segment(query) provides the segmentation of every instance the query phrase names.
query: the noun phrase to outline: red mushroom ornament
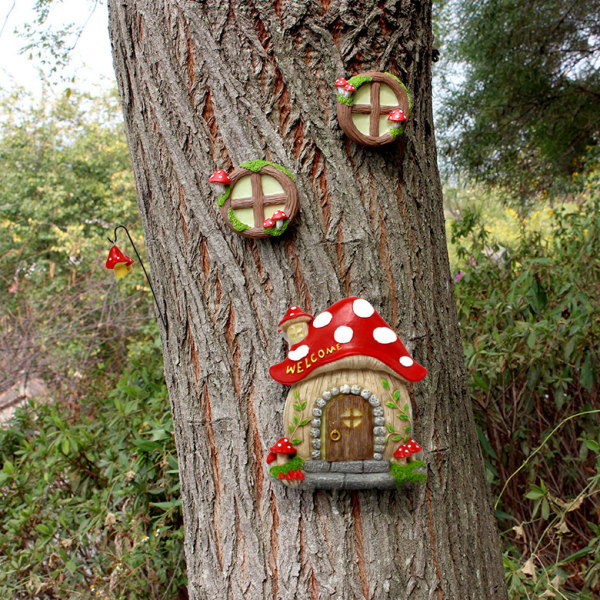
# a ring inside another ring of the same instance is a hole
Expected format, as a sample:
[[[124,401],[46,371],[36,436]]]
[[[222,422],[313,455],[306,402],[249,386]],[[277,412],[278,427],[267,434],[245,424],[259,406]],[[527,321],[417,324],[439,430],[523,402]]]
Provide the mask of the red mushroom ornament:
[[[341,77],[336,80],[335,85],[339,94],[344,97],[348,97],[350,93],[345,91],[345,86],[348,85],[348,81],[345,78]]]
[[[225,192],[225,186],[230,184],[231,182],[229,177],[225,171],[220,169],[213,173],[213,174],[209,179],[209,183],[211,183],[219,196]]]
[[[411,455],[421,451],[423,447],[420,445],[411,437],[407,443],[399,446],[395,452],[393,456],[396,458],[401,459],[409,457]]]
[[[400,109],[396,109],[390,113],[387,120],[389,121],[393,129],[399,129],[403,124],[403,123],[407,121],[407,117],[405,113]]]
[[[353,92],[354,93],[356,89],[353,84],[352,84],[348,82],[344,87],[344,92],[343,96],[349,98]]]
[[[263,229],[269,229],[275,226],[275,222],[273,219],[269,218],[263,222]]]
[[[283,225],[284,222],[288,217],[285,212],[281,210],[277,210],[273,215],[272,218],[275,223],[277,229],[281,229]]]
[[[292,446],[287,437],[283,437],[274,445],[270,448],[270,452],[267,457],[267,463],[270,464],[277,459],[278,455],[289,455],[296,454],[296,449]]]
[[[114,271],[116,278],[122,278],[129,272],[134,261],[129,257],[123,254],[119,248],[113,245],[110,249],[106,264],[106,268]]]

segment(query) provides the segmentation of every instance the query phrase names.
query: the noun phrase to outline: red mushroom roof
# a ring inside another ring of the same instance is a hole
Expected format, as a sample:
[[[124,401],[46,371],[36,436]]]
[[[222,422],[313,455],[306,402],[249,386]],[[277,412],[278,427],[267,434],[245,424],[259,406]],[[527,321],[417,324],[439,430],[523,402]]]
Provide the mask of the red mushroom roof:
[[[335,85],[337,87],[345,87],[348,83],[348,82],[345,78],[341,77],[336,80]]]
[[[287,438],[288,437],[283,437],[273,446],[270,449],[270,451],[276,454],[294,454],[298,451],[291,444]]]
[[[299,307],[295,306],[291,306],[288,310],[285,315],[279,323],[278,326],[279,327],[278,331],[281,332],[281,325],[291,320],[296,319],[300,317],[304,317],[304,320],[309,322],[313,320],[313,316],[302,311]]]
[[[344,87],[345,90],[349,92],[353,92],[356,91],[354,85],[348,82]]]
[[[356,297],[351,297],[339,301],[315,317],[308,325],[308,335],[298,343],[291,347],[286,360],[269,368],[271,377],[280,383],[290,385],[303,379],[317,368],[350,356],[368,356],[379,360],[405,379],[412,382],[420,381],[427,373],[426,369],[414,361],[396,334],[367,301]],[[302,313],[297,307],[292,307],[279,325],[293,317],[287,317],[293,309]]]
[[[106,263],[106,269],[114,269],[115,265],[119,263],[125,263],[129,265],[133,264],[133,259],[123,254],[117,246],[111,246]]]
[[[275,225],[275,221],[273,219],[269,218],[263,222],[263,228],[267,228],[267,229],[272,227]]]
[[[397,110],[392,111],[388,117],[389,122],[390,121],[397,122],[403,122],[407,120],[407,117],[405,113],[400,109],[395,109]]]
[[[225,185],[231,184],[231,182],[227,174],[224,170],[220,169],[213,173],[209,180],[209,183],[219,183]]]
[[[288,218],[285,212],[281,210],[277,210],[272,216],[272,219],[276,221],[283,219],[287,219]]]

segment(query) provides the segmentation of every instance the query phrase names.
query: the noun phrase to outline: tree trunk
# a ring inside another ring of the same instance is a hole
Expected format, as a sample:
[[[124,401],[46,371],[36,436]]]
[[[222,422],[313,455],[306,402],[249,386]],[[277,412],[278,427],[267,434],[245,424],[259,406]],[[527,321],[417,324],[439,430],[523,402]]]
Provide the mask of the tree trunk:
[[[437,171],[431,100],[431,3],[415,1],[277,0],[220,1],[109,0],[112,44],[149,256],[160,305],[167,318],[161,339],[180,464],[190,596],[194,599],[353,599],[506,599],[498,540],[467,390],[446,248],[440,179]],[[422,443],[428,470],[428,485],[395,491],[337,492],[292,490],[271,479],[265,461],[267,450],[281,435],[286,389],[269,378],[268,367],[284,359],[285,345],[275,326],[290,304],[316,313],[349,294],[367,298],[397,332],[417,361],[428,368],[427,379],[411,387],[415,409],[415,438]],[[207,181],[212,172],[258,158],[282,164],[296,175],[301,207],[297,220],[281,239],[243,239],[225,226]],[[377,149],[362,148],[345,138],[337,124],[334,80],[369,70],[396,73],[408,88],[415,105],[402,140]]]

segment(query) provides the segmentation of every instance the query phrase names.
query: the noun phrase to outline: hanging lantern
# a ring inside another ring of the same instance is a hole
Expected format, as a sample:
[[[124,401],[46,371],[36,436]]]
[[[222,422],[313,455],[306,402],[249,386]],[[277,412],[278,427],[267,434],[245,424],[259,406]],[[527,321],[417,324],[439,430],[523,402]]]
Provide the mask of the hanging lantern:
[[[106,263],[106,268],[114,270],[115,275],[117,279],[124,277],[129,272],[134,261],[129,257],[123,254],[118,247],[113,245],[110,250]]]

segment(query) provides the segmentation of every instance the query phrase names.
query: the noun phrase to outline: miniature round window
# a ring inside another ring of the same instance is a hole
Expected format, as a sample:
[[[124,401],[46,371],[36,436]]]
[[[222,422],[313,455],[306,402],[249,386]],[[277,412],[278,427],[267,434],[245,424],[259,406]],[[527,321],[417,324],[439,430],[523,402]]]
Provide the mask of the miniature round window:
[[[404,132],[405,123],[411,112],[411,101],[404,85],[395,76],[385,73],[369,72],[352,77],[347,81],[341,78],[336,82],[337,92],[337,112],[340,125],[347,136],[358,144],[369,146],[379,146],[393,141]]]
[[[219,207],[227,225],[234,231],[245,237],[262,238],[282,235],[298,212],[298,195],[293,176],[285,168],[275,164],[257,160],[242,164],[230,174],[230,184],[226,186],[225,193],[219,197]]]

